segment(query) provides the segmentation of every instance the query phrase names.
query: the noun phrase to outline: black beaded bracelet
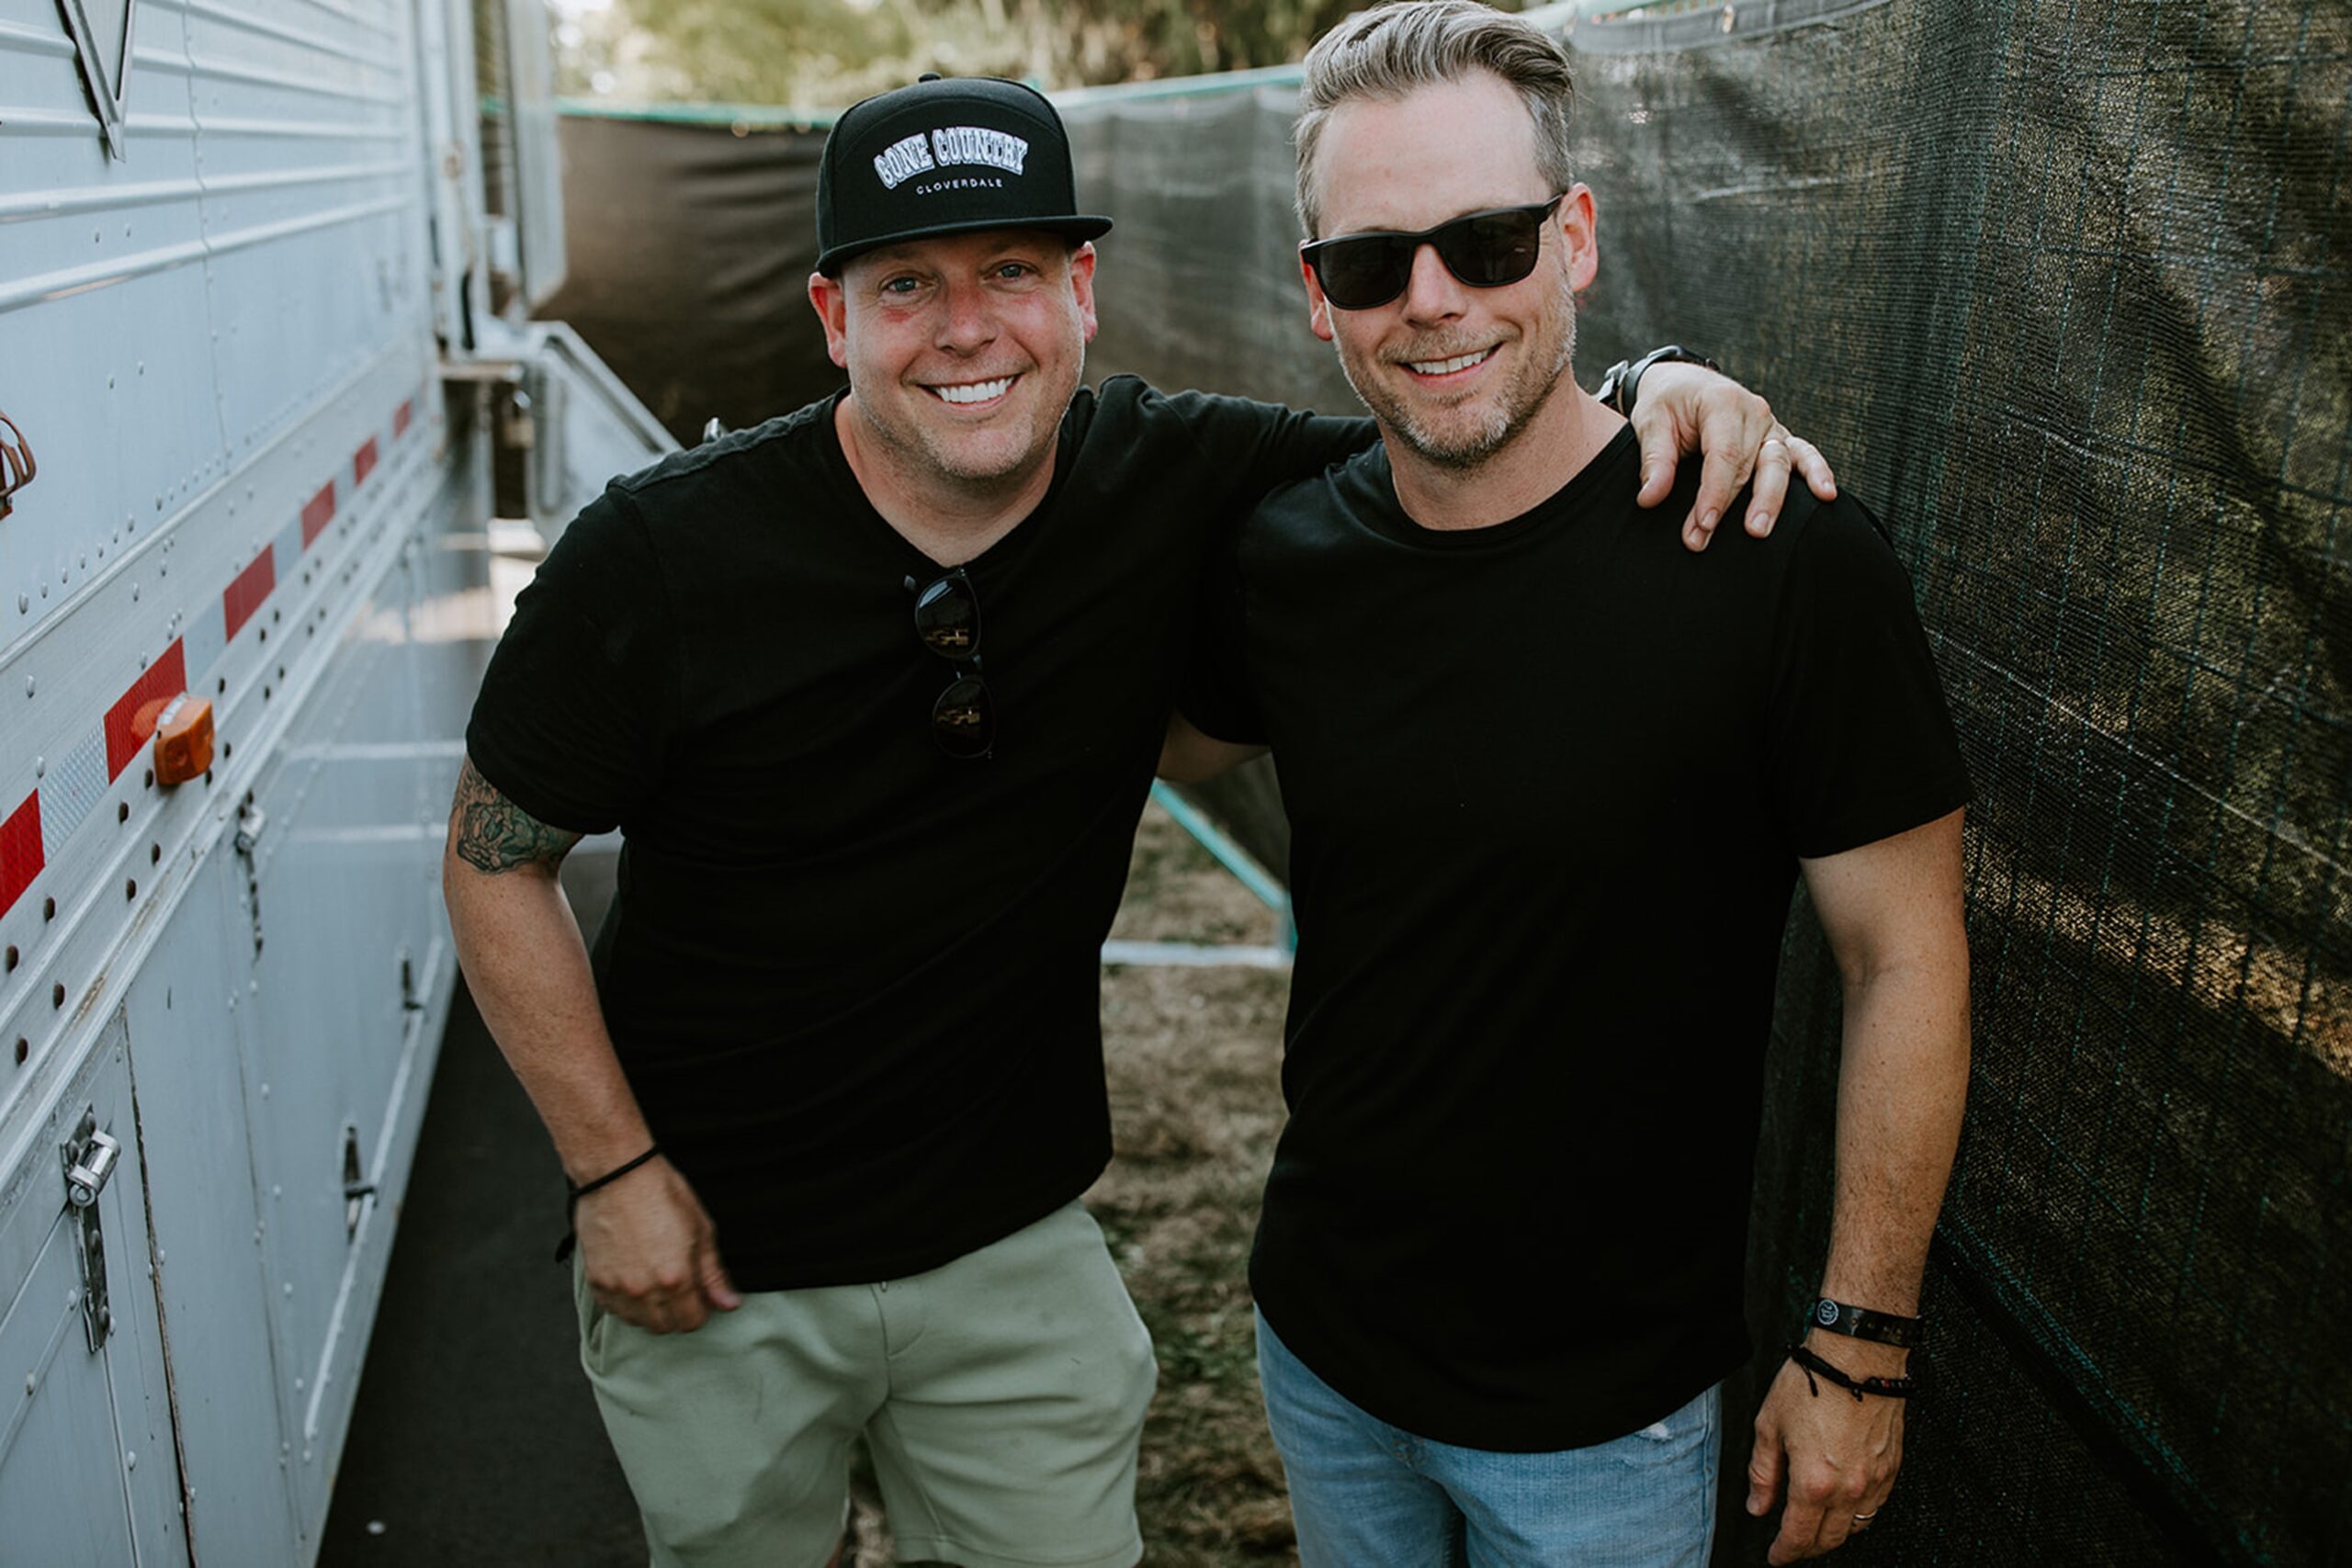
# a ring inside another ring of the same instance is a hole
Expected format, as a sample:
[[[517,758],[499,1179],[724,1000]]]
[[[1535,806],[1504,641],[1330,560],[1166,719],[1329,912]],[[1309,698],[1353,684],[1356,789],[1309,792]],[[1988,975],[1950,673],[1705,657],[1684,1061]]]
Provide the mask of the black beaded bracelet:
[[[576,1248],[577,1238],[573,1217],[580,1199],[614,1182],[660,1156],[662,1152],[657,1144],[637,1156],[585,1183],[573,1185],[567,1177],[567,1231],[555,1250],[554,1260],[560,1264],[568,1261]]]
[[[1812,1394],[1818,1398],[1819,1387],[1814,1377],[1816,1373],[1849,1392],[1859,1404],[1866,1394],[1908,1400],[1916,1392],[1917,1380],[1909,1376],[1889,1378],[1877,1376],[1857,1379],[1799,1343],[1789,1346],[1788,1356],[1805,1373]]]

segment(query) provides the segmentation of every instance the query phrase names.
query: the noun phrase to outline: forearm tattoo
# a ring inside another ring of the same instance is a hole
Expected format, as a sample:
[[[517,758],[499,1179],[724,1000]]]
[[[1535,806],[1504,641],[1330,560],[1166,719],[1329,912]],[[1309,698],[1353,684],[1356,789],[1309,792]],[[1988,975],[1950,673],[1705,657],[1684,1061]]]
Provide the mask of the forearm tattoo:
[[[532,864],[552,871],[583,835],[543,824],[520,808],[481,775],[468,758],[462,767],[453,807],[452,844],[457,853],[469,864],[485,873],[498,874]]]

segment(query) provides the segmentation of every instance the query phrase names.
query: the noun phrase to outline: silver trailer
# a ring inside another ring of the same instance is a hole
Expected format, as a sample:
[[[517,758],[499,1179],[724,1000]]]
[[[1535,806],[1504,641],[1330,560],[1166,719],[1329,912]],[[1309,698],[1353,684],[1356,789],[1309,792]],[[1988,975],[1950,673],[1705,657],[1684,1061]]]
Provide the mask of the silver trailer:
[[[0,1562],[52,1568],[195,1562],[256,1568],[313,1560],[456,972],[436,884],[440,838],[469,705],[496,615],[488,582],[493,466],[506,444],[535,517],[552,525],[603,481],[673,445],[571,333],[525,317],[561,280],[562,249],[545,32],[537,1],[322,0],[0,0]],[[478,79],[477,26],[499,48]]]

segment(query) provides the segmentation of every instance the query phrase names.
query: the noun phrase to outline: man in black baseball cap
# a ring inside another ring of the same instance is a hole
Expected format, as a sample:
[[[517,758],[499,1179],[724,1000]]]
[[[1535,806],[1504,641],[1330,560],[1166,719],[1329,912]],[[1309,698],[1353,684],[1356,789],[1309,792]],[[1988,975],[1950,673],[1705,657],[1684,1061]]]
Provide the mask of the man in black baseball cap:
[[[818,197],[819,274],[836,278],[850,259],[887,244],[935,236],[1011,228],[1038,229],[1077,241],[1093,240],[1112,229],[1110,218],[1078,213],[1068,140],[1058,114],[1042,95],[1023,84],[989,79],[943,79],[934,74],[909,87],[865,100],[840,117],[828,139],[820,169]]]
[[[831,398],[618,479],[572,523],[518,604],[476,704],[445,863],[446,896],[472,994],[548,1127],[574,1190],[582,1359],[661,1564],[818,1564],[841,1538],[850,1444],[865,1437],[901,1557],[986,1568],[1125,1568],[1142,1554],[1132,1503],[1137,1439],[1156,1377],[1151,1348],[1094,1222],[1078,1201],[1111,1153],[1098,1015],[1098,963],[1185,660],[1194,592],[1221,527],[1271,489],[1368,445],[1373,425],[1114,378],[1081,388],[1102,217],[1080,212],[1061,122],[1042,96],[1011,82],[928,80],[852,107],[825,149],[810,297],[849,385]],[[1762,402],[1713,375],[1672,366],[1640,386],[1662,467],[1679,432],[1710,427],[1741,477],[1773,424]],[[620,886],[591,961],[552,874],[578,837],[619,825],[627,838]],[[1758,486],[1777,504],[1786,462]]]

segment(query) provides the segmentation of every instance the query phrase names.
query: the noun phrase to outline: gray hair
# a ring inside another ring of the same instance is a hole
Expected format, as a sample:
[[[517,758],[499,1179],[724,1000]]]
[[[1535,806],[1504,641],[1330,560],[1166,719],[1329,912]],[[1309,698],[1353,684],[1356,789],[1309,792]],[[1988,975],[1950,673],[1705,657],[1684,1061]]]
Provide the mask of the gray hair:
[[[1572,186],[1568,120],[1573,96],[1572,68],[1563,45],[1538,28],[1476,0],[1394,0],[1348,17],[1316,44],[1306,57],[1300,111],[1292,134],[1296,152],[1296,210],[1306,237],[1319,239],[1319,206],[1314,178],[1317,148],[1330,113],[1343,102],[1362,98],[1395,101],[1421,87],[1456,82],[1479,70],[1490,73],[1519,92],[1533,123],[1536,165],[1555,192]]]

